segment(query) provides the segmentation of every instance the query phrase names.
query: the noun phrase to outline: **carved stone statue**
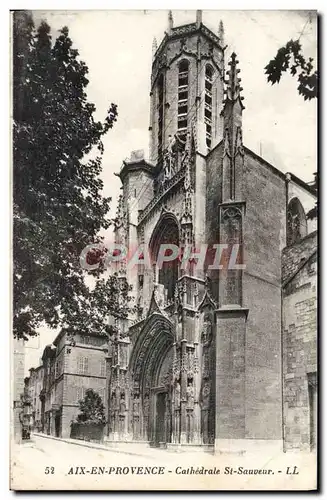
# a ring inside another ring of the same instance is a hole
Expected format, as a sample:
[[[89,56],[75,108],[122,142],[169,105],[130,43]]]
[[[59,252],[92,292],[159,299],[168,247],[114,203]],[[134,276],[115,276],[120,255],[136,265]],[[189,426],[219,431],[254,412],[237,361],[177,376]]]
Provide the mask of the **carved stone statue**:
[[[201,340],[204,346],[208,346],[211,342],[212,338],[212,324],[211,319],[209,315],[206,315],[204,318],[204,322],[202,331],[201,336]]]
[[[176,381],[175,386],[175,407],[178,408],[180,404],[181,397],[180,392],[181,394],[181,389],[179,381]]]
[[[187,398],[187,404],[188,408],[194,408],[194,390],[193,383],[191,382],[189,382],[186,392]]]
[[[202,399],[203,409],[207,409],[209,406],[210,388],[209,382],[207,382],[203,385],[202,392]]]
[[[184,144],[184,149],[182,159],[182,165],[184,165],[187,160],[190,160],[191,154],[191,134],[188,132],[186,135],[186,140]]]
[[[116,392],[114,390],[111,395],[111,409],[112,411],[116,410],[117,404]]]
[[[164,173],[163,181],[165,181],[171,178],[171,158],[168,152],[169,151],[165,151],[163,159],[163,163]]]
[[[124,414],[126,411],[126,406],[125,393],[123,392],[122,391],[119,406],[119,410],[120,414]]]
[[[176,143],[176,139],[175,135],[173,136],[169,135],[168,140],[168,144],[167,151],[168,153],[171,157],[175,155]]]
[[[176,137],[175,135],[173,136],[169,135],[169,139],[167,148],[164,154],[164,181],[169,179],[175,174],[176,170],[176,157],[177,153],[176,149],[177,145],[176,141]]]
[[[133,414],[135,415],[139,415],[140,407],[139,395],[138,397],[137,395],[134,399],[133,404]]]

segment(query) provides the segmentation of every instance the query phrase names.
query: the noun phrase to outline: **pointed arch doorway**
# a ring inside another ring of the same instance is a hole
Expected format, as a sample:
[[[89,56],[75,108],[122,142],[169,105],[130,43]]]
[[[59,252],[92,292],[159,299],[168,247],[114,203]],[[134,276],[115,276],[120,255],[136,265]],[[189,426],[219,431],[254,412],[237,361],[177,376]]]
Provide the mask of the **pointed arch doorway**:
[[[173,346],[171,345],[163,358],[161,365],[158,368],[156,376],[154,380],[155,385],[151,389],[154,410],[153,421],[153,437],[152,441],[155,446],[162,447],[171,442],[172,424],[172,387],[173,375],[172,371],[173,365]]]
[[[174,343],[173,327],[170,321],[160,313],[155,312],[149,318],[141,331],[133,350],[132,359],[133,394],[135,398],[139,398],[141,403],[140,436],[154,446],[163,447],[171,441],[172,428],[171,424],[172,416],[172,396]],[[132,439],[137,439],[135,432]]]

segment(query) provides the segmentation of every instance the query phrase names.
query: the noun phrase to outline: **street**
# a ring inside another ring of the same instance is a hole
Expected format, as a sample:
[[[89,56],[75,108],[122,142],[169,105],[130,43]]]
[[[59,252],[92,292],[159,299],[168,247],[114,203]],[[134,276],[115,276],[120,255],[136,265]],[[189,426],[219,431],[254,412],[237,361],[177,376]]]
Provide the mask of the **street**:
[[[213,455],[200,452],[179,453],[151,448],[135,450],[132,444],[130,453],[111,449],[99,449],[38,435],[32,437],[31,442],[12,447],[11,489],[22,490],[145,490],[153,489],[162,490],[178,489],[185,490],[278,489],[315,489],[315,455],[294,453],[280,455],[273,457],[266,457],[262,454],[250,455]]]

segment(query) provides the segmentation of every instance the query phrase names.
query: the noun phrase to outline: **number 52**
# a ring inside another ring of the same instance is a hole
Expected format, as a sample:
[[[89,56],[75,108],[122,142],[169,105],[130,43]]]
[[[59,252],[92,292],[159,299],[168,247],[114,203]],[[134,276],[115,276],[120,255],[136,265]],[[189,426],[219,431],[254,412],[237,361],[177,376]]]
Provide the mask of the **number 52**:
[[[54,474],[54,469],[55,471],[54,467],[45,467],[45,472],[46,476],[48,474]]]

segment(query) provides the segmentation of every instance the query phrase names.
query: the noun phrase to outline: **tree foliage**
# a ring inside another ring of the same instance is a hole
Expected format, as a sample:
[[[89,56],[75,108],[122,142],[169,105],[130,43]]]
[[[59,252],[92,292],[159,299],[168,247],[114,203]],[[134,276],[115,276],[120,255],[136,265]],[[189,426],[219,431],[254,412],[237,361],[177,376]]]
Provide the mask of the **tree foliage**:
[[[298,84],[297,91],[306,100],[310,100],[318,97],[318,71],[314,69],[313,62],[315,61],[311,57],[306,60],[302,53],[302,47],[299,40],[291,40],[278,50],[276,55],[268,64],[265,68],[265,74],[267,74],[267,80],[273,84],[279,83],[282,76],[282,73],[289,72],[292,76],[297,78]],[[315,205],[306,215],[308,219],[313,219],[317,217],[318,213],[317,201]],[[315,173],[314,186],[315,191],[318,192],[318,178],[317,173]]]
[[[99,394],[92,389],[87,389],[86,393],[83,399],[79,401],[79,408],[80,412],[77,417],[77,423],[87,423],[104,424],[106,423],[105,410],[102,400]]]
[[[76,331],[85,332],[90,328],[96,328],[99,333],[111,333],[112,328],[107,323],[108,313],[124,316],[128,311],[120,305],[118,292],[127,293],[127,286],[114,276],[106,279],[93,272],[98,278],[94,289],[87,286],[79,258],[82,251],[87,245],[100,242],[99,231],[110,226],[108,215],[110,199],[102,196],[103,183],[100,176],[102,170],[101,159],[103,152],[102,138],[112,127],[117,118],[117,106],[112,103],[102,121],[95,121],[94,114],[97,108],[87,100],[88,69],[73,46],[67,28],[62,28],[56,40],[52,40],[49,25],[43,21],[36,30],[31,15],[26,12],[19,11],[14,13],[13,26],[13,265],[14,316],[13,325],[14,336],[27,339],[37,333],[37,328],[44,323],[50,327],[61,327],[72,334]]]
[[[289,72],[292,76],[297,78],[298,84],[297,90],[304,100],[310,100],[318,97],[318,72],[314,69],[313,62],[313,58],[308,58],[308,60],[303,56],[302,47],[299,40],[291,40],[278,50],[276,55],[268,64],[265,68],[265,74],[267,74],[267,80],[273,84],[279,83],[282,75],[282,73]]]

